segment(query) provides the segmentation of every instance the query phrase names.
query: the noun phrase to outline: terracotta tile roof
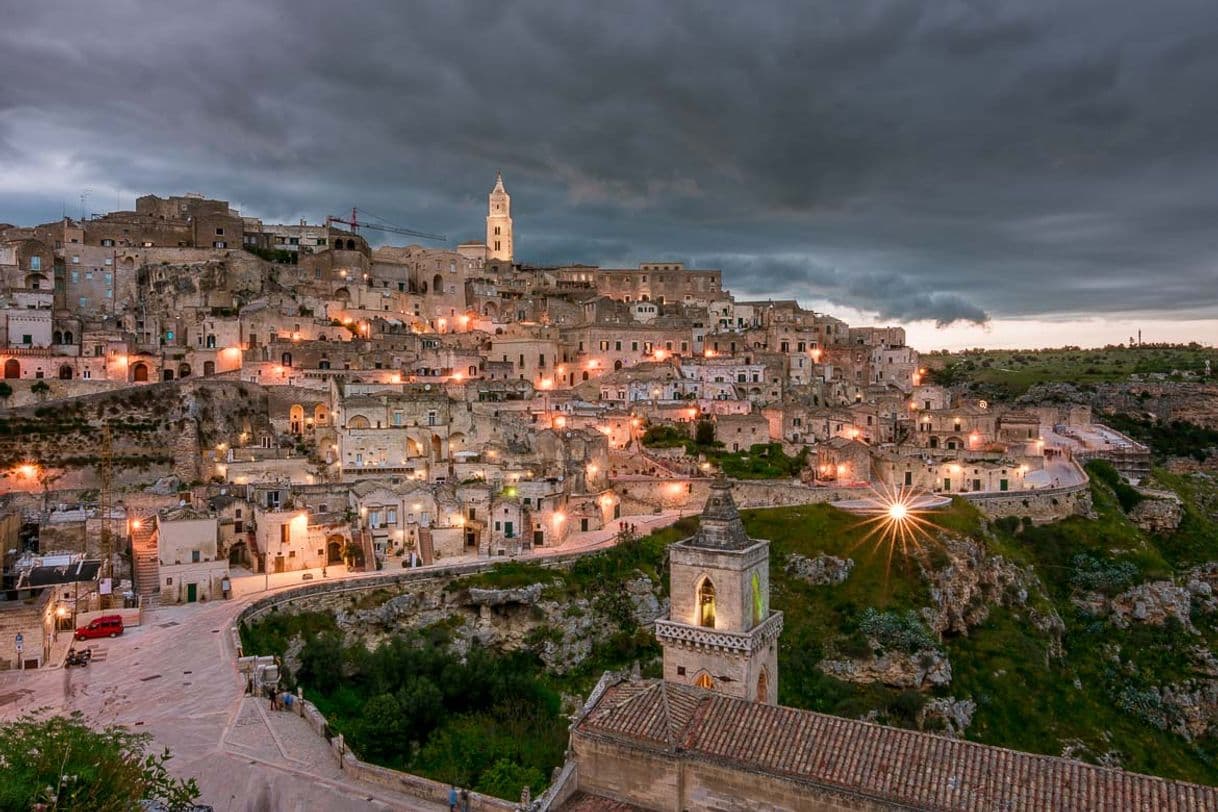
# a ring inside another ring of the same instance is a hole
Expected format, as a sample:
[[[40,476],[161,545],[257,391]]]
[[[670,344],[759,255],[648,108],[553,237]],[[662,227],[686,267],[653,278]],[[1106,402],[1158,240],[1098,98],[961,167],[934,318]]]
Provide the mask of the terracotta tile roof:
[[[1185,783],[1053,757],[1026,753],[796,709],[764,705],[672,683],[625,680],[609,687],[576,727],[579,733],[606,736],[630,743],[644,744],[844,791],[913,808],[932,810],[1180,810],[1218,810],[1218,788]]]

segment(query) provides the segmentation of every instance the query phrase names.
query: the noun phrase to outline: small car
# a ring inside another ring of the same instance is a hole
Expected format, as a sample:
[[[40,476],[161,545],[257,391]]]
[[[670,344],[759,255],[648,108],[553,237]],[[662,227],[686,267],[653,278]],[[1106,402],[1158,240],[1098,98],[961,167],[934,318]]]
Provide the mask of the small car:
[[[125,632],[121,615],[100,616],[87,625],[77,628],[75,634],[75,640],[83,640],[105,637],[115,638]]]

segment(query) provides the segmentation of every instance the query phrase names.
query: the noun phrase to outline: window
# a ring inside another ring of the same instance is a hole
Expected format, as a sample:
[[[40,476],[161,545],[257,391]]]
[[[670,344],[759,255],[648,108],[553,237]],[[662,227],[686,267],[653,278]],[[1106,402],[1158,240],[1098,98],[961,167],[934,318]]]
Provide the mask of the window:
[[[23,334],[22,341],[23,344],[32,345],[32,334]]]
[[[41,256],[31,256],[29,259],[29,269],[37,271],[41,269]]]
[[[695,681],[695,686],[708,690],[713,690],[714,684],[712,677],[704,672],[699,675]]]
[[[715,591],[712,580],[705,578],[701,583],[697,592],[697,618],[699,626],[714,628],[715,624]]]
[[[72,264],[79,264],[80,260],[79,255],[72,255],[71,260]]]
[[[192,557],[191,559],[192,563],[199,563],[201,559],[200,550],[192,550]]]
[[[223,236],[224,234],[224,229],[222,228],[216,228],[215,231],[216,236]]]

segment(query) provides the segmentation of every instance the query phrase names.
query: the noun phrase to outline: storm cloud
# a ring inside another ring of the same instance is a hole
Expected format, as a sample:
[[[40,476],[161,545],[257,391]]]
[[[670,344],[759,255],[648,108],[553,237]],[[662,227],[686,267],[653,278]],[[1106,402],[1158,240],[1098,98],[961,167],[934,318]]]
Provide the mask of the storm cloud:
[[[320,219],[357,205],[390,221],[463,239],[480,238],[486,193],[500,169],[513,196],[518,260],[620,264],[672,258],[723,269],[726,285],[751,297],[816,299],[892,320],[950,323],[1082,313],[1208,318],[1218,315],[1215,263],[1218,174],[1218,6],[1209,0],[1026,2],[653,3],[449,2],[327,4],[223,1],[202,4],[11,2],[0,14],[0,221],[27,224],[81,211],[106,211],[143,193],[202,192],[268,220]]]

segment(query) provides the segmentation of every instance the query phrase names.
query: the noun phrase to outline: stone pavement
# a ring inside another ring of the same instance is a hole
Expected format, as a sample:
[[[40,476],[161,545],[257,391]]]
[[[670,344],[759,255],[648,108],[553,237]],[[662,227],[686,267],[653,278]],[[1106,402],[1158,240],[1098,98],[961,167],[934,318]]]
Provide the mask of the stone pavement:
[[[89,641],[95,658],[88,668],[0,672],[0,724],[40,708],[62,713],[80,709],[93,726],[117,724],[152,735],[154,748],[168,747],[174,755],[169,767],[177,774],[197,778],[204,801],[222,812],[260,812],[272,810],[431,810],[443,807],[380,787],[346,779],[324,741],[310,730],[304,720],[288,712],[270,712],[268,700],[246,697],[229,631],[242,607],[263,594],[264,575],[247,575],[249,589],[235,588],[233,600],[159,607],[146,611],[142,626],[131,628],[120,638]],[[608,530],[573,534],[563,545],[535,550],[528,558],[598,550],[613,543],[617,525]],[[682,514],[673,512],[632,519],[640,533],[672,523]],[[271,576],[272,592],[317,581],[301,581],[299,572]],[[377,574],[339,572],[327,570],[337,580],[355,580]]]

